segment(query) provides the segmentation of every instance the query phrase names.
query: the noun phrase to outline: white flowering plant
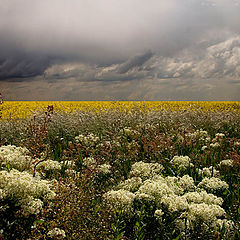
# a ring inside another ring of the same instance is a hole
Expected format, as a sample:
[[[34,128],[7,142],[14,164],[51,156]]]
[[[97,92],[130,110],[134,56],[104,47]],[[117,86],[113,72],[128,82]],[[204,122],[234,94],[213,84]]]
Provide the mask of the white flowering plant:
[[[57,240],[65,239],[66,238],[66,234],[64,230],[57,228],[55,228],[53,229],[48,232],[48,236],[52,239]]]
[[[141,235],[147,232],[154,238],[160,237],[164,238],[168,235],[174,237],[178,236],[182,237],[193,238],[199,236],[210,236],[212,231],[218,231],[220,219],[226,221],[226,212],[222,206],[224,200],[213,193],[222,192],[229,187],[227,183],[215,177],[208,178],[204,177],[205,173],[208,177],[213,168],[204,168],[199,170],[203,175],[200,183],[195,182],[193,178],[187,175],[181,177],[165,176],[162,173],[163,167],[157,164],[139,162],[132,165],[132,168],[129,174],[130,178],[121,183],[117,186],[117,190],[111,190],[104,194],[103,198],[109,205],[113,212],[118,213],[118,217],[127,223],[126,226],[130,227],[128,222],[132,223],[132,233],[138,224],[139,226],[139,220],[143,224],[141,230],[135,231],[135,235]],[[182,168],[190,164],[190,158],[182,157],[175,157],[170,164],[174,163]],[[225,230],[225,234],[232,232],[232,226]],[[150,234],[147,229],[153,229]],[[226,228],[231,225],[226,224]]]
[[[30,168],[31,168],[33,159],[29,156],[29,152],[27,148],[25,147],[18,147],[14,145],[8,145],[6,146],[1,146],[0,149],[0,167],[5,168],[11,169],[14,168],[20,170],[20,171],[27,170]]]
[[[10,229],[14,229],[18,224],[23,225],[24,222],[25,227],[30,227],[33,223],[36,215],[38,215],[42,210],[44,205],[55,197],[55,193],[51,188],[51,183],[46,180],[42,180],[25,171],[21,172],[15,169],[8,171],[4,170],[0,171],[0,198],[1,208],[0,215],[1,219],[0,224],[0,228],[3,230],[7,237]]]

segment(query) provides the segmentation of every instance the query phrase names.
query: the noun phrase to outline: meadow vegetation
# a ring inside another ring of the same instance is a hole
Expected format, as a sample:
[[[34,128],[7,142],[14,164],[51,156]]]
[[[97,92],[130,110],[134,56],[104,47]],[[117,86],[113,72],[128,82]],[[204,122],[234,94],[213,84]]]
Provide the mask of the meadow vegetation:
[[[240,104],[236,102],[134,102],[122,102],[53,103],[45,102],[36,107],[38,103],[14,102],[7,102],[0,106],[2,113],[0,123],[0,239],[6,240],[13,239],[99,239],[160,240],[223,239],[236,240],[240,238]]]

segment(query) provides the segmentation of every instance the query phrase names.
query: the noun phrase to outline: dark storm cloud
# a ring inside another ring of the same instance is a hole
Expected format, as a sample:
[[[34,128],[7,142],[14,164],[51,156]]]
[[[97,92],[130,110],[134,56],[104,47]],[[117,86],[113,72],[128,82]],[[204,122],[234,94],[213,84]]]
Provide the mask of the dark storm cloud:
[[[49,66],[49,59],[42,57],[32,57],[28,55],[27,56],[23,55],[19,55],[15,56],[11,56],[7,58],[4,58],[0,60],[0,80],[5,80],[20,81],[24,78],[32,78],[38,75],[42,75],[47,67]]]
[[[125,63],[123,63],[120,67],[119,65],[118,72],[118,73],[123,74],[127,72],[135,67],[140,67],[146,62],[153,56],[153,53],[151,51],[147,51],[145,54],[136,56],[133,58],[129,60]]]
[[[193,47],[198,43],[202,41],[209,45],[226,39],[240,33],[238,24],[240,20],[239,9],[239,1],[225,0],[220,1],[208,0],[170,0],[166,1],[152,0],[147,1],[137,0],[105,0],[101,1],[67,0],[43,0],[39,1],[25,0],[1,0],[0,5],[0,56],[1,62],[0,79],[30,78],[40,74],[50,66],[57,63],[75,62],[88,63],[97,66],[110,66],[118,63],[118,78],[124,81],[133,77],[123,75],[141,66],[152,57],[151,52],[146,53],[140,57],[137,56],[148,48],[157,55],[171,58],[184,48]],[[78,76],[78,72],[64,72],[54,77],[60,79]],[[94,75],[91,71],[85,79],[91,80]],[[115,77],[109,74],[107,78],[112,81]],[[103,78],[95,76],[95,80]]]
[[[138,80],[142,79],[151,75],[151,66],[147,62],[152,58],[153,54],[150,50],[146,52],[138,55],[125,61],[125,62],[117,64],[112,64],[108,66],[98,66],[91,64],[77,63],[57,64],[53,65],[47,69],[44,73],[44,78],[49,82],[55,82],[59,80],[66,79],[70,79],[72,78],[78,81],[85,82],[116,82]]]

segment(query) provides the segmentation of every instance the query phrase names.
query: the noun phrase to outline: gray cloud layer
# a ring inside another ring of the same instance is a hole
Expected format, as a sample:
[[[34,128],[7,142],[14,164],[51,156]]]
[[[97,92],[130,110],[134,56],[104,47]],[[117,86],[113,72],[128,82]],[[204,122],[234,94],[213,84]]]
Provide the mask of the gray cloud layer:
[[[171,57],[166,57],[155,55],[149,51],[141,55],[136,56],[120,64],[114,64],[104,67],[98,67],[94,65],[80,63],[64,64],[59,64],[53,65],[45,71],[44,76],[49,81],[56,81],[59,79],[73,78],[79,81],[116,81],[144,79],[148,78],[155,79],[217,79],[222,78],[231,79],[232,81],[240,78],[240,35],[214,45],[205,48],[204,54],[199,55],[193,52],[185,51],[180,52],[178,55]]]
[[[209,87],[213,86],[211,82],[221,78],[229,84],[238,85],[240,74],[240,30],[239,26],[240,18],[240,0],[171,0],[166,1],[152,0],[104,0],[100,1],[68,0],[43,0],[39,1],[27,0],[0,0],[0,82],[20,81],[24,82],[41,79],[47,83],[54,83],[65,81],[65,87],[70,81],[83,82],[98,82],[98,84],[121,83],[140,81],[147,83],[151,80],[158,81],[165,85],[175,83],[171,87],[189,88],[197,82]],[[144,89],[150,89],[154,92],[151,86],[144,85]]]

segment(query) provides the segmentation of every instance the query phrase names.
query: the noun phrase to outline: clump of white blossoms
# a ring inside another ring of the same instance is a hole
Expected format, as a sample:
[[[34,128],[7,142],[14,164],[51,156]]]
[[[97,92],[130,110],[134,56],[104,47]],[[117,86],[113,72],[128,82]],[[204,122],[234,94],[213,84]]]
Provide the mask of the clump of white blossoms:
[[[14,145],[9,145],[5,146],[1,146],[0,149],[0,165],[4,166],[8,166],[8,167],[17,169],[21,171],[28,169],[31,167],[32,159],[29,155],[29,151],[27,148],[23,147],[18,147]]]
[[[58,161],[48,160],[44,160],[46,161],[38,162],[40,163],[35,166],[37,166],[36,169],[43,169],[44,171],[48,171],[52,170],[52,171],[56,170],[60,170],[61,169],[61,165]]]
[[[219,176],[219,171],[217,170],[212,166],[208,167],[210,168],[206,168],[206,167],[202,169],[197,169],[198,174],[204,177],[214,177]]]
[[[122,189],[127,190],[133,192],[137,191],[140,186],[142,183],[142,179],[139,177],[133,177],[131,178],[130,178],[126,180],[125,181],[120,183],[118,186],[119,189]]]
[[[146,201],[153,206],[157,207],[154,213],[155,218],[162,221],[166,216],[173,214],[176,219],[174,223],[176,227],[180,232],[185,230],[186,226],[189,230],[193,231],[197,223],[203,231],[213,229],[217,231],[219,228],[219,220],[225,220],[226,213],[222,206],[224,199],[206,191],[214,192],[216,190],[224,190],[229,186],[218,178],[204,178],[197,186],[193,178],[188,175],[181,177],[162,176],[160,170],[158,173],[150,170],[152,165],[146,165],[141,162],[132,165],[132,168],[130,172],[130,178],[120,183],[117,187],[118,190],[112,190],[104,194],[104,198],[114,211],[119,211],[130,217],[138,213],[138,208],[135,209],[135,201],[138,202],[137,206],[140,204],[146,204]],[[190,164],[190,159],[186,157],[188,165]],[[146,174],[140,170],[146,169]],[[215,170],[211,168],[207,170]]]
[[[48,236],[54,239],[58,240],[66,238],[66,235],[64,230],[57,228],[55,228],[53,229],[48,232]]]
[[[133,164],[130,172],[130,176],[135,177],[141,177],[142,179],[146,178],[150,178],[157,174],[159,174],[163,171],[164,167],[161,164],[157,163],[146,163],[141,161]]]
[[[116,191],[112,190],[104,194],[103,197],[109,204],[109,205],[114,211],[119,210],[123,213],[121,214],[131,214],[132,210],[133,210],[132,205],[133,207],[133,201],[135,197],[135,194],[130,192],[130,191],[125,190],[121,189]]]
[[[192,165],[191,160],[188,156],[174,156],[172,160],[170,162],[172,165],[181,170],[185,170],[189,167],[193,167],[193,163]]]
[[[151,196],[155,199],[156,205],[162,206],[160,205],[165,202],[162,200],[166,197],[170,197],[168,196],[175,197],[180,196],[186,192],[187,191],[195,189],[194,182],[192,178],[187,175],[178,178],[174,177],[167,177],[157,176],[153,179],[149,179],[143,182],[136,194],[143,193]],[[176,200],[173,204],[178,204]]]
[[[181,177],[178,177],[178,180],[176,184],[182,189],[183,189],[184,192],[188,191],[192,191],[195,190],[195,187],[193,178],[188,175],[185,175]]]
[[[149,179],[144,181],[137,192],[138,194],[141,193],[143,193],[152,196],[157,204],[161,204],[161,200],[163,196],[168,195],[173,195],[175,190],[174,188],[170,187],[164,177],[159,176],[157,179]]]
[[[87,135],[86,136],[81,134],[75,137],[75,141],[78,143],[85,144],[83,145],[95,146],[99,141],[100,140],[99,137],[98,137],[92,133],[91,133]]]
[[[208,224],[213,224],[217,221],[219,217],[224,217],[226,213],[224,209],[218,205],[214,204],[198,203],[200,204],[191,203],[193,204],[190,204],[187,212],[182,214],[182,218],[184,216],[188,221],[192,223],[200,220],[205,223]]]
[[[150,202],[148,201],[153,202],[155,201],[153,200],[155,200],[153,196],[143,193],[137,192],[135,194],[135,199],[136,199],[141,202],[147,201]]]
[[[212,148],[216,148],[220,147],[220,143],[216,142],[215,143],[211,143],[210,146]]]
[[[202,188],[211,192],[216,192],[216,191],[228,189],[229,186],[228,185],[225,181],[219,180],[221,179],[214,177],[210,177],[212,178],[205,177],[198,185],[198,187]]]
[[[233,160],[229,159],[225,159],[227,160],[223,160],[217,165],[220,167],[232,167],[233,165]]]
[[[110,174],[111,172],[111,165],[105,163],[105,164],[98,165],[97,168],[98,172],[104,175]]]
[[[183,196],[178,196],[174,194],[170,195],[166,195],[162,197],[161,202],[164,206],[168,208],[168,211],[172,212],[176,212],[183,211],[187,210],[189,206],[187,201],[185,197]]]
[[[220,139],[225,137],[225,134],[221,133],[216,133],[215,136],[216,139]]]
[[[32,175],[25,171],[21,172],[13,168],[10,172],[6,171],[0,171],[0,194],[1,192],[0,199],[1,199],[7,202],[9,201],[15,203],[15,206],[20,207],[24,215],[38,214],[41,210],[44,202],[54,198],[56,194],[51,190],[51,186],[49,182],[32,176]]]
[[[42,200],[38,199],[35,199],[31,196],[24,199],[21,199],[19,202],[21,205],[22,214],[26,216],[30,215],[28,214],[33,214],[35,215],[39,213],[43,207],[44,204]]]
[[[220,197],[215,196],[214,194],[208,193],[204,190],[202,190],[198,192],[189,192],[184,194],[184,196],[189,203],[195,203],[199,204],[200,203],[213,204],[221,206],[223,203],[223,199]]]

